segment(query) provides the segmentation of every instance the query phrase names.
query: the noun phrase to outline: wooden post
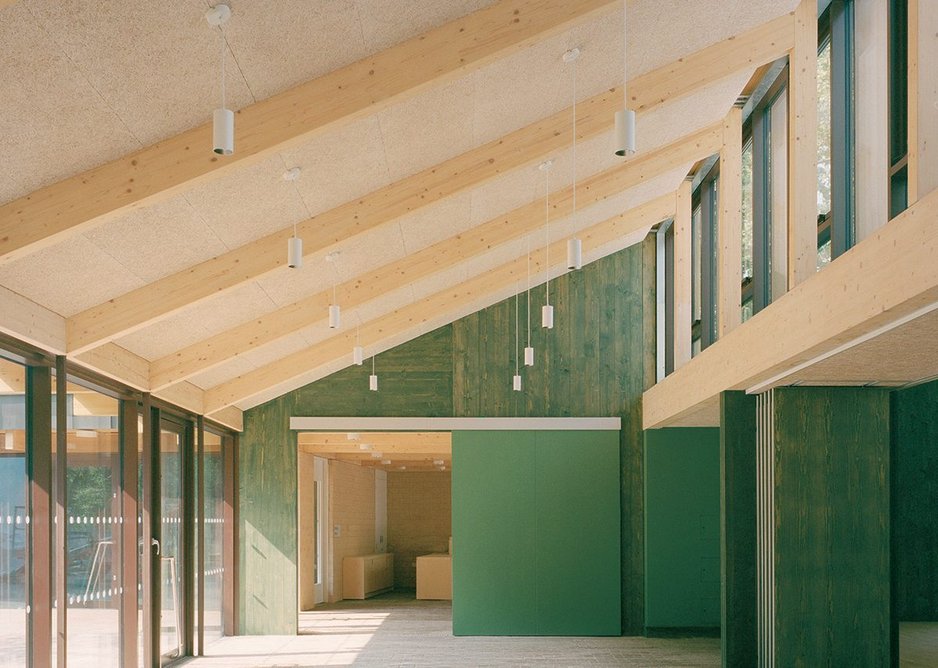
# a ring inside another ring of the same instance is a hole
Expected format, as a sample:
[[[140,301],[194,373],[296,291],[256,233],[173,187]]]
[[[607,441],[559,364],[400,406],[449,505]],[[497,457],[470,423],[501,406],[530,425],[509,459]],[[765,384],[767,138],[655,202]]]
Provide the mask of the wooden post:
[[[741,266],[742,192],[742,110],[735,106],[725,118],[723,124],[723,145],[720,153],[719,200],[719,217],[717,223],[718,283],[718,308],[717,331],[720,339],[741,324],[741,294],[742,272]]]
[[[673,366],[675,371],[691,360],[692,352],[692,181],[686,180],[680,184],[676,193],[676,202],[674,224],[673,319]]]
[[[789,145],[788,178],[789,201],[788,214],[788,286],[789,290],[816,273],[817,250],[817,12],[816,0],[802,0],[794,13],[794,44],[790,58],[789,111]]]
[[[722,666],[757,666],[756,591],[756,470],[757,412],[756,397],[739,390],[721,393],[721,426],[720,449],[721,483],[721,587]]]
[[[27,630],[27,664],[33,668],[46,668],[51,666],[52,613],[51,606],[53,592],[54,572],[52,561],[53,512],[52,497],[53,487],[51,433],[51,369],[46,366],[27,367],[26,382],[27,412],[26,416],[28,491],[27,517],[30,521],[28,526],[27,585],[29,611]]]

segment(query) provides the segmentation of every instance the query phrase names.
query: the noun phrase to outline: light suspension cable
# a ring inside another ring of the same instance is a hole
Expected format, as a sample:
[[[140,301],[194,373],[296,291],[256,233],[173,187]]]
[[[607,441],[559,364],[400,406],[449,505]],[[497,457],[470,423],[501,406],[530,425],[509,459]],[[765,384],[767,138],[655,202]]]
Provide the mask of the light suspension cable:
[[[526,366],[534,366],[534,349],[531,345],[531,287],[530,283],[531,269],[530,236],[526,237],[527,253],[527,272],[526,295],[527,321],[527,345],[524,350],[524,358]]]
[[[542,328],[552,329],[554,321],[554,312],[549,300],[550,288],[550,228],[549,223],[550,219],[549,212],[549,171],[552,165],[552,160],[546,160],[539,167],[545,174],[545,222],[546,236],[545,259],[546,274],[545,289],[545,303],[542,307]]]
[[[580,53],[579,49],[575,48],[566,52],[563,57],[564,62],[572,64],[572,112],[573,116],[572,127],[573,136],[572,141],[572,157],[573,189],[572,202],[573,206],[572,217],[573,234],[567,243],[567,268],[571,270],[579,270],[582,265],[582,242],[577,236],[577,155],[576,151],[577,133],[577,117],[576,113],[577,101],[577,61]]]
[[[629,109],[629,101],[627,91],[628,78],[627,73],[627,48],[628,44],[627,29],[628,0],[623,0],[623,96],[624,102],[622,110],[615,112],[615,155],[624,157],[634,154],[636,150],[636,116],[634,110]]]

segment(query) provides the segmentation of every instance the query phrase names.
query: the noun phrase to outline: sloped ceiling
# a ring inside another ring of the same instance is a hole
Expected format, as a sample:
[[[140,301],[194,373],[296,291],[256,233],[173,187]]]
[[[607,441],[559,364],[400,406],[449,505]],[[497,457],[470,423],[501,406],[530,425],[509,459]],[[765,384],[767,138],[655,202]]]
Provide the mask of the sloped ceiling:
[[[0,204],[205,123],[219,100],[219,59],[224,52],[228,105],[240,109],[489,5],[493,0],[284,0],[232,2],[233,16],[221,39],[204,21],[205,0],[129,3],[117,0],[20,0],[0,9],[0,80],[6,82],[0,101]],[[322,132],[309,140],[116,217],[0,267],[0,285],[66,318],[362,196],[570,107],[573,100],[573,66],[562,63],[561,54],[575,46],[582,51],[576,66],[576,98],[580,101],[622,84],[622,13],[612,10],[441,85],[429,87],[378,112]],[[150,362],[180,349],[392,262],[403,262],[430,245],[463,233],[544,196],[543,173],[530,166],[504,172],[494,179],[334,245],[337,261],[327,265],[324,252],[308,258],[302,270],[278,269],[118,338],[116,344]],[[720,3],[701,0],[636,0],[629,3],[628,61],[632,78],[792,11],[796,0],[742,0]],[[640,152],[645,154],[724,118],[752,72],[720,80],[690,96],[669,100],[639,119]],[[544,240],[529,234],[483,252],[344,314],[347,328],[413,303],[434,291],[453,287],[513,259]],[[309,326],[272,342],[231,351],[230,360],[189,379],[206,390],[323,340],[331,334],[322,323],[323,313],[310,313]],[[554,222],[555,240],[675,190],[691,166],[690,162]],[[616,167],[608,132],[578,143],[575,169],[580,180]],[[574,177],[573,151],[568,147],[552,155],[551,192],[570,186]],[[425,324],[373,344],[378,352],[428,330]],[[242,409],[293,387],[288,382],[237,403]],[[306,382],[350,363],[338,358],[302,378]],[[593,258],[642,239],[638,234],[591,253]],[[513,285],[474,304],[477,309],[513,293]],[[303,169],[299,181],[285,182],[283,172],[296,165]],[[434,319],[434,326],[461,316],[465,308]]]

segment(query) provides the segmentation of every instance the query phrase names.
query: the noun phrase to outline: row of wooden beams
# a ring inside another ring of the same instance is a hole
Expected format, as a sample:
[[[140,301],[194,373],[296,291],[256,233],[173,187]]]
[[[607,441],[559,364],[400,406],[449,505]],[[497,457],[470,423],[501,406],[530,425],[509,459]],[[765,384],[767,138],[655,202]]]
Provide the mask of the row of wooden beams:
[[[446,446],[421,447],[414,445],[408,445],[388,445],[372,450],[362,450],[345,446],[303,445],[299,446],[301,451],[310,454],[323,456],[328,455],[340,456],[354,460],[359,460],[393,458],[449,458],[451,454],[451,447]]]
[[[788,283],[789,290],[816,273],[817,249],[817,49],[817,0],[802,0],[794,12],[794,40],[790,57],[788,96],[789,121],[788,134],[789,143],[788,166],[788,237],[789,253]]]
[[[378,450],[382,447],[407,445],[409,447],[423,447],[451,449],[452,437],[450,432],[364,432],[351,434],[344,432],[339,433],[325,432],[299,432],[298,437],[298,445],[303,446],[328,446],[341,447],[348,446],[352,449],[357,450],[364,444],[374,450]]]
[[[33,345],[50,353],[60,354],[64,352],[65,319],[58,315],[0,286],[0,331],[8,335]],[[113,343],[109,343],[78,355],[71,355],[70,359],[83,367],[124,384],[136,391],[151,392],[150,381],[151,369],[148,361]],[[204,391],[188,382],[183,382],[157,389],[153,393],[157,398],[198,414],[202,414]],[[242,427],[241,411],[235,408],[216,415],[216,421],[225,426],[240,431]],[[0,378],[0,395],[16,387],[5,388],[4,378]]]
[[[938,188],[810,278],[801,283],[757,315],[715,343],[643,394],[643,423],[645,429],[676,425],[694,414],[707,414],[705,408],[716,404],[720,391],[758,388],[775,377],[782,377],[846,346],[854,345],[885,327],[934,308],[938,300],[938,231]]]
[[[455,318],[463,310],[484,300],[493,300],[504,293],[505,287],[517,283],[526,273],[526,257],[520,257],[463,283],[455,288],[444,290],[383,316],[362,324],[359,336],[362,345],[372,348],[403,333],[411,331],[425,323]],[[343,332],[311,347],[288,356],[217,386],[206,390],[206,409],[210,414],[215,410],[247,400],[268,390],[305,377],[316,369],[348,357],[356,338],[356,332]],[[585,253],[623,239],[672,216],[674,211],[674,196],[669,194],[586,229],[581,235]],[[698,151],[714,153],[720,140],[718,130],[712,130],[707,138],[700,141]],[[532,250],[531,260],[537,274],[545,270],[545,248]],[[565,240],[551,244],[550,250],[555,258],[564,257]],[[556,275],[557,266],[551,266],[551,273]],[[691,156],[687,162],[692,162],[697,157]]]
[[[427,462],[431,463],[436,460],[449,464],[452,459],[452,454],[448,452],[381,452],[379,457],[374,456],[369,452],[335,452],[324,449],[312,449],[305,447],[302,452],[320,457],[327,457],[331,459],[338,459],[345,462],[358,462],[364,464],[375,462],[380,464],[382,459],[389,459],[393,461]]]
[[[272,153],[302,143],[318,133],[376,112],[434,85],[440,85],[577,24],[618,8],[617,0],[572,0],[566,3],[549,0],[505,0],[431,30],[388,49],[240,110],[237,114],[237,143],[234,155],[222,158],[211,153],[211,124],[207,124],[175,136],[127,156],[42,189],[0,207],[0,261],[15,259],[130,209],[162,200],[192,185],[219,176],[235,168],[260,161]]]
[[[741,310],[742,254],[741,250],[742,228],[742,109],[734,106],[723,121],[723,145],[720,152],[719,162],[718,201],[719,210],[716,241],[718,274],[717,279],[717,321],[719,337],[724,336],[741,323]]]
[[[297,231],[304,240],[304,253],[309,256],[452,195],[480,185],[504,172],[535,162],[566,146],[570,111],[566,110],[348,203],[322,213],[300,224]],[[70,318],[67,327],[68,350],[78,352],[117,338],[207,298],[283,267],[283,249],[293,229],[285,229],[88,309]],[[629,91],[635,107],[642,113],[728,76],[778,58],[791,47],[791,17],[786,15],[746,33],[724,41],[632,80]],[[578,104],[578,132],[583,139],[609,130],[620,99],[613,89]]]
[[[353,308],[449,268],[455,263],[481,256],[496,247],[530,233],[543,225],[543,203],[538,201],[527,204],[476,227],[343,283],[337,287],[338,300],[345,308]],[[321,318],[311,318],[310,314],[324,316],[332,299],[332,290],[325,290],[191,345],[152,362],[150,383],[152,388],[162,388],[217,366],[256,347],[279,339],[318,322]],[[641,154],[619,166],[581,181],[577,189],[578,204],[582,207],[599,202],[675,169],[688,162],[689,156],[700,155],[699,142],[711,134],[711,129],[693,133],[659,149]],[[572,214],[573,188],[568,187],[552,194],[552,218],[557,219]]]

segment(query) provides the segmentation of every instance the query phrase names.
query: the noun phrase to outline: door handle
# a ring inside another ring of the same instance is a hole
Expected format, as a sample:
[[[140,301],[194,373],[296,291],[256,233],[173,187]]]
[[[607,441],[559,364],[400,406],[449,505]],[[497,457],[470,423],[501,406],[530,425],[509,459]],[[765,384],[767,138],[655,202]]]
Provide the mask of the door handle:
[[[151,540],[151,546],[156,548],[156,555],[160,557],[161,551],[161,546],[159,540],[158,540],[154,538],[152,539]]]

